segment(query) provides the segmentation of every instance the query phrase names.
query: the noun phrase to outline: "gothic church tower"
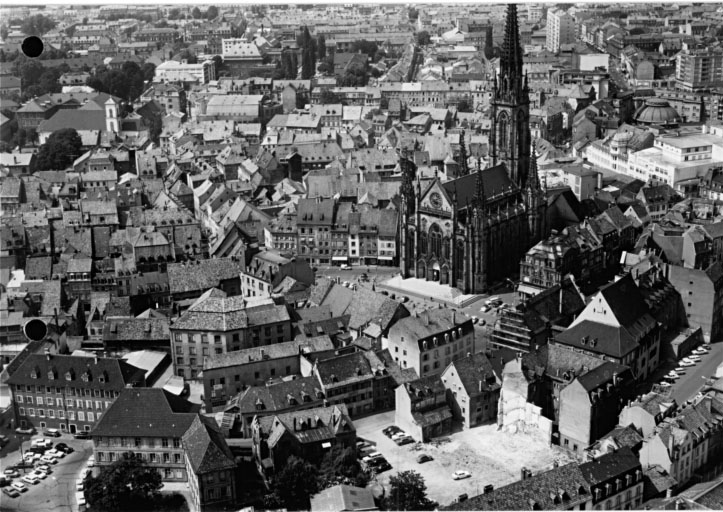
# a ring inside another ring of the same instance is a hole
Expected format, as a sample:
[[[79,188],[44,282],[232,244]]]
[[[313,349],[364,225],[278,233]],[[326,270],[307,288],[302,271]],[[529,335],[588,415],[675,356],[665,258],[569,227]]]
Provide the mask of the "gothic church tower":
[[[522,75],[523,61],[522,48],[520,43],[516,4],[509,4],[507,10],[505,31],[500,62],[500,73],[495,78],[494,91],[491,103],[492,109],[492,122],[490,139],[491,149],[491,165],[504,163],[511,178],[521,189],[525,188],[530,161],[529,96],[527,77]]]

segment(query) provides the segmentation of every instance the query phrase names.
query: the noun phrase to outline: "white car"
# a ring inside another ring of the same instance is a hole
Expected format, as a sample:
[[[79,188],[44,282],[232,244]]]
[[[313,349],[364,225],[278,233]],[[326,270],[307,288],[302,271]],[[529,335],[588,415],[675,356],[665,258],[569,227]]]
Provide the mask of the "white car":
[[[469,471],[463,470],[458,470],[453,473],[453,479],[455,480],[459,480],[469,478],[471,477],[471,473]]]
[[[79,507],[84,506],[86,505],[86,501],[83,492],[77,492],[76,495],[76,500]]]
[[[31,452],[24,455],[24,459],[28,462],[31,462],[41,460],[43,456],[42,454],[36,453]]]
[[[667,374],[666,374],[665,378],[673,380],[680,378],[680,374],[679,376],[676,372],[673,371]]]
[[[486,305],[481,308],[480,307],[480,312],[483,313],[487,313],[492,308],[488,305]]]
[[[46,452],[45,451],[45,455],[48,455],[57,459],[61,459],[65,457],[65,453],[59,450],[54,449]]]
[[[76,490],[79,492],[83,492],[84,488],[84,484],[83,480],[78,480],[76,483]]]
[[[398,432],[391,436],[392,441],[393,441],[399,438],[404,437],[407,435],[405,432],[401,431]]]
[[[693,354],[688,356],[688,359],[694,362],[695,363],[700,362],[702,358],[701,357],[700,355]]]
[[[95,461],[94,456],[92,456],[88,459],[87,463],[87,467],[90,468],[94,467],[95,463]]]
[[[29,489],[26,485],[21,482],[11,482],[11,487],[21,492],[25,492]]]
[[[31,446],[34,447],[48,447],[48,448],[52,446],[52,442],[48,439],[42,438],[38,439],[34,439],[31,443]]]
[[[693,350],[692,353],[696,355],[701,355],[701,356],[706,354],[710,352],[706,349],[702,347],[700,347]]]
[[[479,322],[479,318],[475,316],[472,316],[473,325],[474,324],[478,324]]]
[[[351,270],[352,267],[350,265],[346,264],[342,264],[341,266],[340,264],[340,269],[343,270]]]
[[[45,479],[48,475],[44,471],[38,470],[36,468],[36,470],[29,474],[29,475],[37,478],[41,480]]]
[[[40,459],[41,461],[46,463],[49,464],[57,464],[58,462],[56,458],[48,455],[43,455]]]
[[[22,481],[28,484],[38,484],[40,481],[40,479],[32,474],[24,475],[21,479]]]
[[[681,366],[682,367],[677,367],[673,370],[678,374],[681,375],[686,373],[687,369],[686,368]]]
[[[658,384],[658,385],[663,388],[667,388],[672,386],[671,385],[669,382],[663,381]]]
[[[678,361],[678,364],[683,367],[690,367],[695,365],[695,363],[693,361],[685,359]]]

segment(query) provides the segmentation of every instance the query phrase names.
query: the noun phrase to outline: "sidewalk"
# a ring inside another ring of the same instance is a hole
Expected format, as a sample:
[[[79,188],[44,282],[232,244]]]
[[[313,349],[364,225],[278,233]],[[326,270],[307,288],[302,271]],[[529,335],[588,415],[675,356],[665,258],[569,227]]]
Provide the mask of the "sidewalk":
[[[464,294],[456,288],[446,285],[442,285],[436,282],[415,278],[410,278],[404,279],[400,276],[395,276],[388,280],[377,284],[377,287],[383,289],[441,303],[454,307],[463,308],[479,299],[480,295],[468,294]]]

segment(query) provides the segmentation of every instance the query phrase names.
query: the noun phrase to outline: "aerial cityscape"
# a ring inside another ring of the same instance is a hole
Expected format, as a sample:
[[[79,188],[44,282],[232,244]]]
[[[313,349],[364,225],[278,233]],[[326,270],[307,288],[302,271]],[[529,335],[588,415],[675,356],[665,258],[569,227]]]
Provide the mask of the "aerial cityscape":
[[[0,5],[0,512],[115,512],[461,510],[723,510],[723,3],[363,3],[66,5]]]

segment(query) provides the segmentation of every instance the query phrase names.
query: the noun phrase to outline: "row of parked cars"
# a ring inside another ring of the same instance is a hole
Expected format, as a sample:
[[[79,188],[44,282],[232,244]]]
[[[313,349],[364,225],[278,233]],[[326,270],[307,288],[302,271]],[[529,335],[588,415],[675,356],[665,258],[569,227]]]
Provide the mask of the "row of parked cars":
[[[678,366],[665,375],[664,381],[660,383],[661,386],[668,387],[679,378],[686,373],[687,368],[694,366],[702,360],[702,356],[710,352],[710,345],[706,343],[692,351],[688,356],[681,358],[678,362]]]
[[[15,498],[28,491],[30,486],[38,484],[52,473],[52,467],[68,454],[73,453],[74,449],[64,443],[59,443],[54,446],[50,440],[45,438],[32,440],[31,446],[25,453],[22,461],[16,465],[4,470],[0,481],[3,487],[3,493],[11,498]],[[21,476],[20,471],[26,472],[29,468],[33,470]]]

